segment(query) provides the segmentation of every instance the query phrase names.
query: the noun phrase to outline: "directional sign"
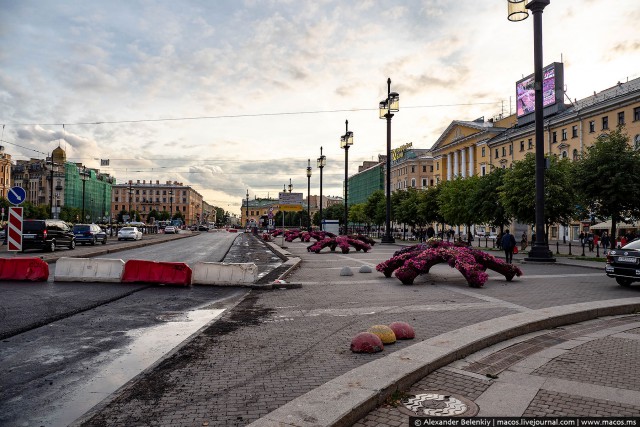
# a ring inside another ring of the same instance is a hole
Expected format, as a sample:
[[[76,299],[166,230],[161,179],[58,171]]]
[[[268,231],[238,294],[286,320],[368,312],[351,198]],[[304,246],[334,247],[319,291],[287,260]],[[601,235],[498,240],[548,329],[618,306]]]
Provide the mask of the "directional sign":
[[[12,204],[17,206],[18,205],[24,202],[26,198],[26,191],[21,187],[15,186],[10,189],[7,195],[8,201]]]
[[[9,207],[9,215],[7,241],[8,251],[22,251],[22,241],[23,219],[23,207]]]
[[[279,192],[279,207],[280,211],[302,211],[303,193],[295,193]]]

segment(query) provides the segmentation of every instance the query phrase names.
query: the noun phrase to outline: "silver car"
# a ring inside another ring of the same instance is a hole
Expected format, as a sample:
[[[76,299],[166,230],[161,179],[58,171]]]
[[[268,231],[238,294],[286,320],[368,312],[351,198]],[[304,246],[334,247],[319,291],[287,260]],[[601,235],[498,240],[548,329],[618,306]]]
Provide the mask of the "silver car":
[[[118,231],[118,240],[141,240],[142,238],[142,232],[136,227],[124,227]]]

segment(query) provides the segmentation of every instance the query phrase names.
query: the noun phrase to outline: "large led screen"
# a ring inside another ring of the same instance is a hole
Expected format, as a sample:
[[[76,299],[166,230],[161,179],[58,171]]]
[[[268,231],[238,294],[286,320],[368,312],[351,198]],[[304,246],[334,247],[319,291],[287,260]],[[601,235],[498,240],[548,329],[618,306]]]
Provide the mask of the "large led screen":
[[[534,75],[531,75],[516,83],[517,118],[531,113],[535,111],[535,93],[534,84],[535,82]],[[555,63],[548,66],[543,69],[543,108],[552,105],[556,102],[556,72]]]

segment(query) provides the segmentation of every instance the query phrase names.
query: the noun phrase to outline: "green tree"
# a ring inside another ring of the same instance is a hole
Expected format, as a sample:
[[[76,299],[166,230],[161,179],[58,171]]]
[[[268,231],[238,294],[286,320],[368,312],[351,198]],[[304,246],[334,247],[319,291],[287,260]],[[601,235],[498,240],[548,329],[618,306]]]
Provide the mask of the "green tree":
[[[81,215],[81,209],[69,206],[63,206],[60,211],[60,219],[67,222],[78,222]]]
[[[339,224],[343,226],[344,218],[344,206],[341,202],[340,204],[334,204],[330,206],[323,210],[323,218],[331,220],[340,220]]]
[[[392,194],[392,201],[394,204],[395,217],[398,222],[408,225],[413,228],[419,224],[421,216],[418,214],[419,198],[419,192],[414,188],[409,188],[405,191],[397,192],[394,194],[402,194],[402,196],[395,199]]]
[[[442,183],[438,197],[439,209],[445,221],[450,224],[455,225],[466,225],[469,231],[473,223],[477,221],[477,214],[473,209],[473,196],[477,189],[479,178],[475,176],[465,178],[457,177],[456,179]]]
[[[544,216],[547,235],[549,225],[557,223],[567,225],[575,215],[577,197],[573,179],[574,179],[573,166],[568,159],[558,159],[555,155],[547,158],[549,166],[545,171],[544,181],[545,185],[545,205]],[[501,201],[508,215],[525,224],[535,224],[535,155],[529,152],[522,161],[514,163],[512,168],[506,171],[503,181],[503,185],[499,189]]]
[[[36,219],[45,219],[49,218],[49,205],[36,205],[32,203],[27,201],[21,205],[24,209],[23,218]]]
[[[386,219],[386,199],[384,191],[381,190],[377,190],[369,196],[366,203],[364,208],[366,216],[370,219],[372,223],[379,226],[385,223]]]
[[[366,209],[366,203],[356,204],[352,205],[349,209],[349,221],[356,224],[364,224],[369,225],[371,222],[370,218],[366,214],[365,207]]]
[[[496,227],[500,227],[500,232],[504,232],[504,226],[510,224],[510,218],[500,198],[500,189],[503,185],[506,169],[498,168],[487,175],[478,177],[478,180],[475,191],[471,196],[471,209],[476,215],[475,223],[487,224]]]
[[[440,209],[438,198],[441,191],[441,185],[434,187],[430,187],[425,191],[420,194],[418,208],[418,215],[427,223],[441,224],[445,222]]]
[[[575,185],[579,190],[580,199],[596,217],[603,219],[611,218],[611,237],[615,239],[617,224],[623,220],[630,220],[640,217],[640,159],[640,151],[634,150],[629,143],[629,136],[624,132],[622,126],[606,134],[599,135],[594,145],[588,148],[582,159],[575,163]]]

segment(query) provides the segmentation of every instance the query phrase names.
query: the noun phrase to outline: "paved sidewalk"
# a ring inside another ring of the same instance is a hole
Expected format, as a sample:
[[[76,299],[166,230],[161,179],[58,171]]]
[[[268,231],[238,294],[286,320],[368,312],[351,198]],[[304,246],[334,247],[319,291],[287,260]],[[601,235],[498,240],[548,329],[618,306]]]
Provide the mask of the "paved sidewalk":
[[[376,264],[391,257],[400,245],[376,246],[369,252],[333,253],[326,250],[319,254],[306,252],[307,244],[299,242],[285,243],[288,256],[302,260],[284,280],[299,287],[273,290],[253,290],[247,298],[180,348],[130,383],[77,423],[86,426],[118,425],[199,426],[282,426],[377,425],[402,425],[406,422],[376,413],[396,407],[375,409],[390,397],[416,385],[421,389],[431,385],[418,382],[435,374],[449,380],[451,369],[465,370],[463,366],[450,363],[475,360],[474,353],[515,337],[525,338],[528,333],[542,334],[549,328],[557,328],[602,316],[632,314],[640,309],[640,294],[637,288],[623,288],[603,274],[604,265],[594,262],[587,268],[559,262],[553,265],[522,264],[525,275],[510,282],[493,272],[483,289],[469,288],[459,272],[445,265],[434,266],[430,274],[419,277],[413,286],[404,286],[395,278],[386,279],[379,273],[359,273],[362,266],[374,268]],[[375,354],[354,354],[348,349],[352,337],[375,324],[388,324],[394,321],[406,321],[416,329],[416,340],[398,342]],[[466,399],[477,399],[486,392],[486,403],[509,378],[503,371],[493,380],[480,373],[469,371],[468,379],[463,376],[458,380],[474,391]],[[467,393],[467,388],[441,383],[445,392]],[[632,352],[626,360],[635,361],[640,355],[640,349],[630,346]],[[350,267],[354,276],[340,276],[343,267]],[[558,392],[544,384],[536,390]],[[514,365],[511,369],[514,374],[524,374]],[[606,317],[603,322],[608,325],[618,325]],[[480,402],[481,410],[490,408],[489,404]],[[627,365],[613,366],[629,371]],[[599,391],[590,398],[601,399]],[[580,377],[566,381],[584,381]],[[542,376],[537,371],[529,376]]]

